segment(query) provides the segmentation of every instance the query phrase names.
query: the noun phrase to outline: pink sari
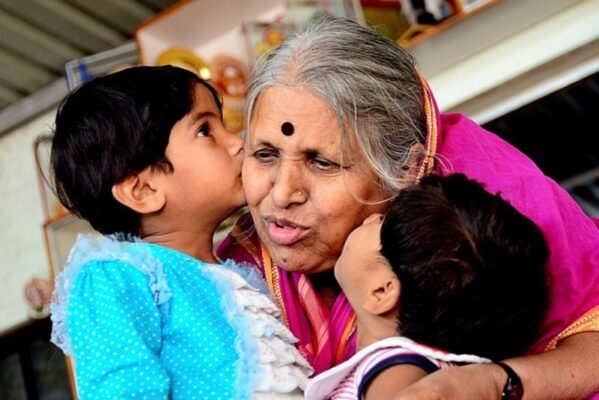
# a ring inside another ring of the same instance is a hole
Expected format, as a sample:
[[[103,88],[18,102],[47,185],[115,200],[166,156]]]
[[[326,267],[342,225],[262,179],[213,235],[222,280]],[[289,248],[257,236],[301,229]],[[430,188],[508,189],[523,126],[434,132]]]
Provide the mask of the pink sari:
[[[535,222],[543,231],[551,252],[547,268],[550,287],[550,303],[540,336],[529,352],[538,353],[553,348],[561,340],[575,333],[599,330],[599,230],[592,219],[588,218],[567,193],[537,168],[531,160],[500,138],[486,131],[463,115],[454,114],[440,115],[428,86],[423,82],[425,90],[424,102],[427,119],[427,156],[421,167],[420,177],[433,171],[443,174],[460,172],[484,184],[488,191],[499,193],[521,212]],[[274,263],[252,228],[251,219],[246,215],[218,248],[217,253],[221,259],[231,258],[256,264],[262,271],[283,312],[285,321],[299,340],[298,347],[319,373],[345,360],[355,352],[354,315],[344,295],[340,294],[329,310],[321,300],[306,275],[287,272]]]
[[[275,264],[253,228],[253,224],[250,215],[246,214],[240,218],[233,230],[218,247],[217,254],[220,259],[233,259],[239,262],[248,262],[258,266],[265,278],[269,287],[279,304],[284,321],[298,339],[298,348],[314,368],[317,374],[338,364],[352,356],[356,352],[355,334],[355,315],[345,296],[341,293],[330,308],[325,305],[314,289],[307,275],[288,272]]]

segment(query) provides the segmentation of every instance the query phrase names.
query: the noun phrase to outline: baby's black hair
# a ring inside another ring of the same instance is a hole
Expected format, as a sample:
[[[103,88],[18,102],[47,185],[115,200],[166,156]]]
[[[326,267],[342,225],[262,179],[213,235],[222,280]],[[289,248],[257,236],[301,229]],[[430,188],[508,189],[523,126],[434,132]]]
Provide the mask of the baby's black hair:
[[[90,223],[94,229],[104,234],[122,233],[138,236],[140,228],[139,215],[114,199],[111,190],[113,185],[151,166],[171,172],[173,168],[165,153],[173,126],[193,109],[196,85],[203,85],[209,90],[220,111],[221,104],[216,90],[192,72],[172,66],[157,67],[133,67],[101,77],[84,84],[64,99],[57,113],[51,153],[51,164],[56,191],[60,201],[65,207]]]
[[[498,195],[491,195],[479,184],[458,173],[445,177],[434,176],[423,179],[419,184],[401,191],[386,215],[381,230],[382,255],[386,257],[401,282],[398,329],[401,334],[422,343],[456,353],[470,353],[498,360],[525,353],[538,336],[548,297],[545,269],[549,249],[539,228]]]

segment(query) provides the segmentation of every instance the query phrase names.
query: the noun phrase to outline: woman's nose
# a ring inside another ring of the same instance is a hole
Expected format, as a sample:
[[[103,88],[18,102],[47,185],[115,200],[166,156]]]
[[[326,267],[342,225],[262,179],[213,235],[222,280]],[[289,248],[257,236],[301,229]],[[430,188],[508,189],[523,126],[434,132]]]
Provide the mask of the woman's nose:
[[[301,166],[291,162],[281,162],[278,166],[278,168],[273,169],[273,184],[271,193],[274,204],[278,207],[282,208],[286,208],[292,204],[300,204],[306,201],[308,197],[308,191],[303,187]]]

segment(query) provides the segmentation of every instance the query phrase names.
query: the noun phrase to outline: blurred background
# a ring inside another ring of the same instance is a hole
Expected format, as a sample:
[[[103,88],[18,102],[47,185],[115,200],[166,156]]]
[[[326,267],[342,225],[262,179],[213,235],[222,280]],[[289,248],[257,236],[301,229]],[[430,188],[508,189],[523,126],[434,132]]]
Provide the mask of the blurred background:
[[[243,132],[244,87],[258,58],[308,21],[323,15],[344,16],[372,26],[413,53],[420,69],[432,87],[442,111],[465,113],[484,126],[517,146],[569,192],[589,215],[599,216],[599,0],[186,0],[0,0],[0,400],[75,398],[68,361],[49,341],[50,324],[47,307],[31,308],[24,299],[24,287],[36,277],[42,286],[60,272],[77,234],[91,229],[60,206],[46,182],[50,139],[54,115],[63,96],[86,80],[129,66],[173,64],[187,68],[212,81],[224,99],[224,118],[228,131]],[[227,232],[230,222],[224,223],[220,236]]]

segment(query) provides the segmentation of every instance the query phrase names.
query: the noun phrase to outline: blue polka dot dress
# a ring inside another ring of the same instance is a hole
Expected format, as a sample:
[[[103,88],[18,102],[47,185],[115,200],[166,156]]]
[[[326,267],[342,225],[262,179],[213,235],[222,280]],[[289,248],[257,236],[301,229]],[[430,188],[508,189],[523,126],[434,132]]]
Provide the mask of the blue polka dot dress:
[[[207,264],[177,251],[161,246],[137,241],[129,242],[101,236],[81,236],[73,249],[64,271],[57,279],[52,314],[53,325],[52,340],[67,354],[73,356],[78,395],[82,399],[300,399],[311,368],[293,345],[295,339],[279,319],[279,312],[271,300],[256,288],[264,285],[256,269],[227,262],[220,265]]]

